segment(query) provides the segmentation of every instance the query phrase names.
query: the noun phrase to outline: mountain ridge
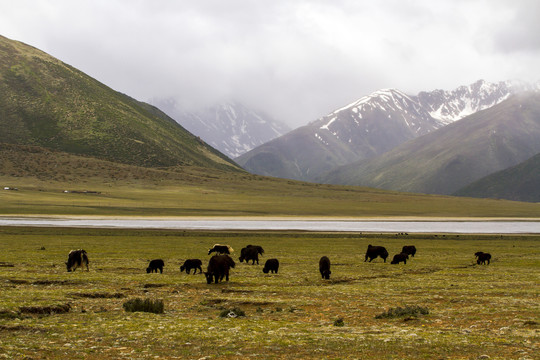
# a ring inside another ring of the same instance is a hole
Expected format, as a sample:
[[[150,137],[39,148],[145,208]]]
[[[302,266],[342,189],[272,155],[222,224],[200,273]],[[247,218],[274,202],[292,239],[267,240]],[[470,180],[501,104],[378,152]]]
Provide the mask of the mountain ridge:
[[[396,89],[384,89],[378,90],[282,136],[251,150],[235,159],[242,166],[248,171],[263,175],[282,177],[307,181],[316,181],[320,176],[334,168],[380,155],[410,140],[441,128],[462,118],[466,112],[474,113],[505,100],[511,95],[511,91],[519,92],[528,89],[540,89],[540,84],[530,85],[524,83],[520,85],[510,81],[494,84],[479,80],[472,85],[460,87],[452,91],[435,90],[431,93],[422,92],[415,96],[408,95]]]
[[[441,194],[451,194],[464,186],[489,174],[517,164],[532,156],[540,151],[540,94],[535,91],[512,96],[507,100],[488,109],[480,111],[461,120],[450,124],[436,131],[405,143],[386,153],[374,158],[361,161],[341,167],[322,177],[321,181],[336,184],[359,185],[402,191]]]

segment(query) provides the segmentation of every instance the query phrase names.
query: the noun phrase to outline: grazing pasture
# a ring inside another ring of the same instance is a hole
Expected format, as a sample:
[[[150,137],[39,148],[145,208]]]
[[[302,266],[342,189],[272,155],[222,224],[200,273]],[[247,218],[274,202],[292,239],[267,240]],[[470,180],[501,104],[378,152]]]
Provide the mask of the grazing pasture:
[[[213,359],[363,358],[367,359],[536,359],[539,352],[540,299],[540,235],[487,236],[482,235],[316,233],[296,232],[219,232],[152,230],[32,228],[2,227],[0,236],[0,358],[57,359]],[[231,271],[229,282],[206,284],[204,274],[190,275],[178,270],[186,259],[201,258],[204,271],[208,263],[208,248],[217,243],[226,243],[239,250],[248,243],[260,244],[265,250],[260,266],[238,263]],[[370,262],[363,262],[368,243],[382,245],[392,254],[399,253],[404,245],[414,244],[419,252],[404,265],[393,265],[378,258]],[[84,248],[90,259],[90,271],[67,272],[64,262],[69,250]],[[163,300],[164,313],[127,312],[122,305],[134,299]],[[331,280],[322,280],[318,266],[321,255],[327,255],[332,261]],[[163,259],[167,265],[162,274],[144,272],[150,259]],[[263,264],[269,258],[280,259],[279,274],[263,274]],[[474,254],[481,249],[492,254],[490,266],[477,266]]]

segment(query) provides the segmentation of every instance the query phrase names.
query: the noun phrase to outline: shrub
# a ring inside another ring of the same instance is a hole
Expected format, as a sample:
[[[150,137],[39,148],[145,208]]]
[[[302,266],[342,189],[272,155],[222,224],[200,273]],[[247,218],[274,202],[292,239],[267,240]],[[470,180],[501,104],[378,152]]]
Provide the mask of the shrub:
[[[426,315],[429,314],[429,309],[415,305],[411,306],[408,305],[404,307],[391,308],[387,311],[375,316],[376,319],[391,318],[410,316]]]
[[[342,318],[339,318],[335,320],[333,325],[337,327],[342,327],[344,326],[344,322]]]
[[[131,299],[123,303],[123,307],[125,311],[130,312],[148,312],[153,313],[160,314],[164,312],[164,305],[163,300],[155,300],[147,299],[143,300],[138,298],[134,299]]]

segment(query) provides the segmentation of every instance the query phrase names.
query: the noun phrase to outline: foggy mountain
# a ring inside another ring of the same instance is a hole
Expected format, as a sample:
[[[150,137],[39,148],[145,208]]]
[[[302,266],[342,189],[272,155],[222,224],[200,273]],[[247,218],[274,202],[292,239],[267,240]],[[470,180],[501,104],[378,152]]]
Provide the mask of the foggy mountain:
[[[286,133],[291,130],[288,126],[265,115],[248,108],[242,104],[231,102],[221,104],[195,111],[184,111],[174,99],[153,99],[149,102],[162,110],[193,134],[200,137],[207,143],[232,158],[237,157],[250,150]]]

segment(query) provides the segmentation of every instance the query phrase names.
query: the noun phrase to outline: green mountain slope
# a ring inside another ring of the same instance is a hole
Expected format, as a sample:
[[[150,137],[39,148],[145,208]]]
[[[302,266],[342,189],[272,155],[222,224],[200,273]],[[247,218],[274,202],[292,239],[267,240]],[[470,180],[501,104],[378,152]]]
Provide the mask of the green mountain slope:
[[[540,202],[540,153],[531,158],[515,166],[495,173],[487,176],[457,191],[454,195],[484,198],[493,198],[533,202]]]
[[[150,167],[188,165],[239,170],[235,163],[188,132],[158,109],[117,92],[70,66],[33,47],[0,36],[0,127],[0,142],[22,145],[34,145],[72,153],[95,157],[115,162]]]
[[[371,186],[379,188],[423,193],[450,194],[467,185],[489,174],[515,165],[540,152],[540,93],[528,93],[515,96],[489,109],[477,113],[431,133],[410,141],[378,157],[339,168],[319,179],[324,182],[339,184]]]

